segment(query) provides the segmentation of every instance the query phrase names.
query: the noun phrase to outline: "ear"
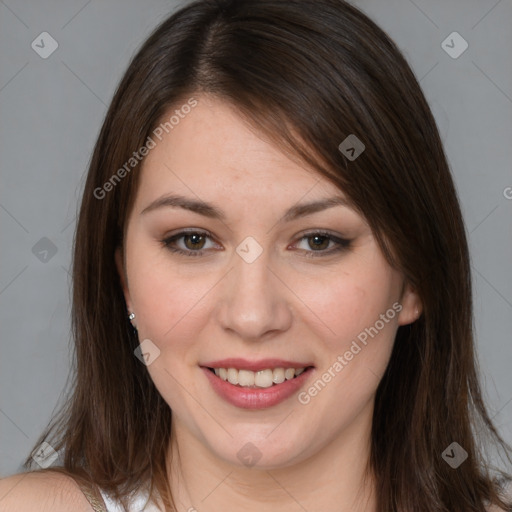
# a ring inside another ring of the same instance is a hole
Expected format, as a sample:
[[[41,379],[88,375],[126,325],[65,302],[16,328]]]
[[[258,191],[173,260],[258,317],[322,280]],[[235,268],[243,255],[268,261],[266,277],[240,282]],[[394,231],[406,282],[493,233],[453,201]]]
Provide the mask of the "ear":
[[[132,308],[126,273],[125,269],[123,251],[121,245],[115,249],[115,261],[123,291],[127,308],[131,312]]]
[[[419,296],[413,286],[408,283],[405,283],[403,289],[400,301],[402,308],[398,316],[398,325],[406,325],[415,322],[421,315],[423,307]]]

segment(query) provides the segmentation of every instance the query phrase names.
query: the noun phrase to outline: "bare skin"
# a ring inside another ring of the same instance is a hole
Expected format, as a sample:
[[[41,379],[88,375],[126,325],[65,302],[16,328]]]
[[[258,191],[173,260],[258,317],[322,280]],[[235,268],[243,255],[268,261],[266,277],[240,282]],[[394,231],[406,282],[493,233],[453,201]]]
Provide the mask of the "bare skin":
[[[372,481],[362,484],[369,453],[370,429],[376,388],[387,365],[398,326],[414,322],[421,306],[417,295],[385,260],[365,220],[350,207],[339,205],[287,222],[279,221],[289,207],[333,196],[344,196],[335,186],[311,170],[297,164],[255,132],[228,105],[212,97],[196,96],[200,103],[153,148],[145,161],[137,195],[126,229],[125,252],[115,254],[128,308],[135,313],[140,342],[149,338],[161,353],[148,367],[152,380],[173,411],[173,429],[181,463],[169,456],[171,486],[183,510],[216,511],[226,507],[260,512],[262,505],[275,510],[370,511],[376,509]],[[306,405],[293,396],[274,406],[252,411],[231,405],[215,393],[200,367],[201,363],[230,356],[254,360],[272,357],[313,363],[314,371],[301,391],[307,390],[349,347],[358,334],[374,324],[396,302],[402,308]],[[225,220],[212,219],[182,208],[165,206],[142,213],[154,200],[171,193],[209,202],[224,212]],[[203,251],[201,256],[173,254],[161,241],[190,227],[213,235],[204,239],[181,237],[172,246],[190,252]],[[256,260],[248,264],[235,250],[250,235],[263,250]],[[335,237],[352,240],[349,248],[333,253],[336,242],[322,239],[317,250],[311,231],[326,229]],[[236,455],[247,442],[257,447],[261,457],[255,465],[245,466]]]

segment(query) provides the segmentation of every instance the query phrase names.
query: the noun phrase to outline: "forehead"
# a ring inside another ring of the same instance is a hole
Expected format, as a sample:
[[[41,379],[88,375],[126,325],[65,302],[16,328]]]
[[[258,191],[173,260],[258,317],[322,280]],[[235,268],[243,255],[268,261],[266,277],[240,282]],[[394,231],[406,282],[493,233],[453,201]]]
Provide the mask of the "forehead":
[[[244,120],[230,104],[208,96],[198,95],[196,106],[181,117],[174,116],[175,124],[162,127],[160,137],[151,136],[156,145],[149,152],[142,165],[142,173],[137,196],[140,201],[148,200],[159,194],[172,191],[211,197],[222,196],[228,201],[235,194],[242,195],[249,200],[262,192],[278,199],[288,197],[296,201],[304,194],[340,193],[336,186],[312,169],[285,154],[276,144],[266,139]],[[167,122],[179,105],[173,107],[163,119]]]

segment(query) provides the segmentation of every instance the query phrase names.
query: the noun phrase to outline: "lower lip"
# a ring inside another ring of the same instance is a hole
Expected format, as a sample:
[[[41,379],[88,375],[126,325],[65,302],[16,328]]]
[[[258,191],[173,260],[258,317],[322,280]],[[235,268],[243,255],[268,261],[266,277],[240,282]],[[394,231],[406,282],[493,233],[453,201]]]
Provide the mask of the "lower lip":
[[[286,380],[282,383],[266,388],[249,388],[237,386],[223,380],[206,367],[201,367],[214,390],[218,395],[229,403],[237,407],[247,409],[262,409],[274,406],[282,402],[298,391],[308,378],[314,368],[310,367],[298,376],[290,380]]]

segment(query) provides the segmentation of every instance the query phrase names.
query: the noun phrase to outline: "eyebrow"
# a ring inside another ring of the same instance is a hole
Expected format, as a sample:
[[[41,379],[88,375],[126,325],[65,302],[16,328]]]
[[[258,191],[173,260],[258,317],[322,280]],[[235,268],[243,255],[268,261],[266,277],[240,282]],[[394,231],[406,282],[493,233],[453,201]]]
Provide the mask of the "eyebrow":
[[[170,194],[161,197],[155,200],[142,210],[140,215],[165,207],[182,208],[212,219],[226,221],[226,216],[224,212],[212,204],[199,200],[185,197],[180,195]],[[349,206],[348,201],[343,197],[337,195],[332,197],[318,200],[308,203],[295,205],[288,209],[278,222],[287,222],[330,208],[337,206]]]

